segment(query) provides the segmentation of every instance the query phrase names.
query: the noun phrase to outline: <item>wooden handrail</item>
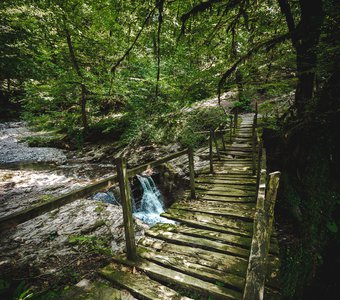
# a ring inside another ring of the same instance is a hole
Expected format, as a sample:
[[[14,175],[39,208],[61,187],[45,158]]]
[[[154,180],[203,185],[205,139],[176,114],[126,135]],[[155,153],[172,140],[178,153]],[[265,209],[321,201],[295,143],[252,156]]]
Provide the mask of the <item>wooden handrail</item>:
[[[43,214],[58,208],[62,206],[72,202],[80,198],[89,196],[91,194],[104,188],[107,188],[113,185],[117,181],[117,177],[118,176],[114,175],[96,182],[87,186],[57,197],[55,197],[45,202],[23,210],[14,213],[0,218],[0,232],[4,230],[18,225]]]
[[[249,260],[248,265],[245,286],[242,300],[262,300],[264,296],[264,290],[267,267],[267,259],[269,251],[271,233],[274,215],[274,209],[279,182],[280,172],[276,172],[269,174],[268,186],[266,185],[267,181],[266,158],[266,152],[262,145],[262,141],[259,142],[259,152],[257,174],[257,196],[256,211],[254,219],[253,234]]]
[[[117,174],[103,179],[84,187],[60,196],[52,198],[52,199],[45,202],[12,214],[0,218],[0,232],[4,230],[18,225],[43,214],[79,199],[90,195],[99,190],[113,186],[118,180]],[[133,176],[146,170],[160,165],[166,162],[179,157],[188,153],[189,159],[190,183],[192,198],[195,198],[194,172],[193,159],[193,150],[187,149],[183,150],[169,155],[163,158],[138,166],[126,171],[127,177]],[[211,136],[208,137],[210,141],[210,145],[212,145],[212,140],[214,140],[218,156],[219,158],[219,153],[217,141],[215,133]],[[213,172],[212,157],[210,154],[210,171]],[[227,130],[217,130],[222,133],[227,132]],[[231,122],[229,131],[232,132],[232,122]],[[212,155],[212,146],[211,148],[211,153]],[[208,134],[209,132],[203,132]]]
[[[0,218],[0,232],[9,228],[14,227],[29,220],[48,212],[70,203],[78,199],[89,196],[95,192],[100,190],[109,188],[116,183],[118,178],[117,175],[115,175],[103,179],[93,183],[84,187],[60,196],[55,197],[45,202],[14,213]],[[132,176],[139,173],[139,171],[142,172],[151,167],[155,167],[165,162],[183,155],[188,153],[188,148],[179,152],[170,155],[164,158],[141,165],[131,169],[127,171],[128,176]]]

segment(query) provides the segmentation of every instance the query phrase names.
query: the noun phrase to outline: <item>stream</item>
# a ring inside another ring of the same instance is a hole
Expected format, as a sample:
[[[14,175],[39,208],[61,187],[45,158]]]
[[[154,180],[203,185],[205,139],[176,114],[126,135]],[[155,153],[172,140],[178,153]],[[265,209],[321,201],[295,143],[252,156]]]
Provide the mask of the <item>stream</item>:
[[[76,200],[53,211],[46,213],[1,233],[0,242],[0,278],[20,278],[21,273],[23,277],[40,275],[43,281],[49,278],[53,281],[57,271],[72,267],[77,273],[82,273],[89,268],[94,269],[104,260],[94,258],[91,250],[96,244],[90,243],[90,252],[85,241],[100,241],[100,247],[104,247],[115,253],[124,251],[125,247],[123,219],[119,196],[119,190],[117,186],[107,191],[103,191],[95,194],[90,197]],[[28,147],[27,143],[21,142],[25,137],[34,135],[23,122],[0,123],[0,218],[48,200],[55,196],[63,194],[88,184],[101,178],[113,175],[115,168],[113,162],[104,164],[92,160],[87,153],[81,155],[68,151],[52,148]],[[144,235],[144,231],[153,223],[167,221],[158,215],[163,212],[165,207],[162,194],[151,176],[137,176],[131,188],[136,224],[136,241]]]

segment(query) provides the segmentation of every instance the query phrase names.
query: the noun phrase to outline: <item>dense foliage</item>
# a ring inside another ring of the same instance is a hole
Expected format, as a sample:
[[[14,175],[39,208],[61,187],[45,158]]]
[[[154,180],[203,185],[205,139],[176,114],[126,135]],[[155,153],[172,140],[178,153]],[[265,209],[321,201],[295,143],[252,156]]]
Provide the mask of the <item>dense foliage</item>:
[[[194,102],[216,94],[217,87],[228,90],[236,88],[239,92],[239,102],[235,104],[243,108],[248,108],[253,95],[257,93],[272,95],[291,90],[294,67],[292,50],[286,45],[275,51],[272,40],[285,34],[286,30],[282,23],[282,16],[276,3],[257,4],[253,8],[244,2],[240,8],[237,1],[223,2],[204,8],[199,19],[193,18],[199,11],[194,8],[197,3],[190,1],[88,1],[84,0],[60,1],[5,1],[1,3],[1,54],[1,86],[2,102],[18,102],[22,104],[25,119],[40,127],[58,130],[81,140],[95,136],[99,133],[111,134],[118,139],[124,134],[123,139],[127,142],[147,126],[157,126],[157,116],[175,112]],[[219,81],[224,71],[240,59],[244,62],[253,55],[251,51],[259,53],[252,62],[237,69],[224,86]],[[155,139],[151,132],[150,140]],[[274,80],[278,75],[280,82]]]
[[[271,127],[276,128],[281,139],[281,154],[279,168],[283,171],[281,200],[284,217],[297,226],[298,243],[283,249],[285,298],[300,297],[305,284],[313,285],[313,279],[321,274],[316,271],[318,267],[327,263],[327,250],[332,244],[338,250],[340,241],[338,237],[339,184],[340,150],[333,142],[340,138],[334,129],[339,127],[339,21],[340,9],[336,0],[268,0],[264,1],[246,0],[173,0],[149,0],[145,1],[125,0],[33,0],[1,1],[0,53],[1,57],[0,100],[2,117],[12,116],[13,111],[22,108],[22,117],[38,128],[53,130],[80,146],[84,140],[94,141],[105,136],[117,140],[122,144],[167,143],[178,141],[183,145],[199,145],[203,137],[193,135],[193,130],[208,129],[224,117],[221,109],[188,113],[182,109],[200,100],[228,91],[237,91],[237,100],[232,104],[244,110],[251,110],[251,102],[255,99],[262,101],[261,110],[267,122],[274,118]],[[294,90],[294,98],[285,97]]]

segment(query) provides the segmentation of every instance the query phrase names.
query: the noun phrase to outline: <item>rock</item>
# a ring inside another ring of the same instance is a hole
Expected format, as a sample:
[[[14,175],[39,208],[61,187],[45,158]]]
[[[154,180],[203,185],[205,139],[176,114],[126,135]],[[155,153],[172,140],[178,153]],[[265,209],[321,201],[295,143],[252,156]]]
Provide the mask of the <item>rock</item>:
[[[84,279],[63,293],[59,299],[62,300],[113,300],[117,299],[124,300],[136,300],[128,291],[115,289],[109,286],[104,282],[100,281],[92,282],[86,279]]]

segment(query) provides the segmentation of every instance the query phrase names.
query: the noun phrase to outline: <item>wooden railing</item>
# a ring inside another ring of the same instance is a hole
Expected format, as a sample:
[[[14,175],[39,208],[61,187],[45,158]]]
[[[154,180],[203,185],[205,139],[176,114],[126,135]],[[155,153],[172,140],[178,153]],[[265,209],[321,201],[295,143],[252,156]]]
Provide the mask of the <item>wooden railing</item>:
[[[158,166],[183,155],[188,155],[189,167],[191,199],[196,199],[195,184],[194,161],[194,150],[190,147],[186,149],[157,160],[138,166],[128,170],[126,166],[126,159],[121,157],[116,160],[117,175],[111,176],[84,187],[68,193],[51,199],[45,202],[12,214],[0,218],[0,232],[9,228],[14,227],[22,223],[81,198],[86,197],[98,191],[112,187],[115,183],[119,182],[125,229],[126,245],[128,258],[132,260],[136,259],[136,251],[135,238],[133,226],[132,205],[130,194],[130,188],[128,182],[128,178],[144,171]],[[222,129],[223,124],[212,130],[199,133],[205,133],[209,134],[209,142],[210,172],[213,173],[213,144],[215,145],[216,155],[219,160],[220,157],[217,134],[222,139],[223,148],[225,147],[224,134],[229,131],[230,142],[237,127],[238,113],[236,109],[233,116],[229,116],[230,120],[229,129]]]
[[[253,227],[253,232],[250,255],[248,265],[245,286],[243,296],[243,300],[262,300],[264,296],[265,283],[267,268],[267,259],[269,251],[274,215],[274,209],[279,182],[280,176],[280,172],[276,172],[270,173],[267,177],[266,156],[266,152],[263,146],[263,141],[260,137],[257,126],[257,105],[254,118],[252,146],[253,158],[253,173],[255,176],[255,170],[257,176],[256,191],[257,199],[256,206],[256,210]],[[256,143],[258,146],[258,150],[256,154]]]

